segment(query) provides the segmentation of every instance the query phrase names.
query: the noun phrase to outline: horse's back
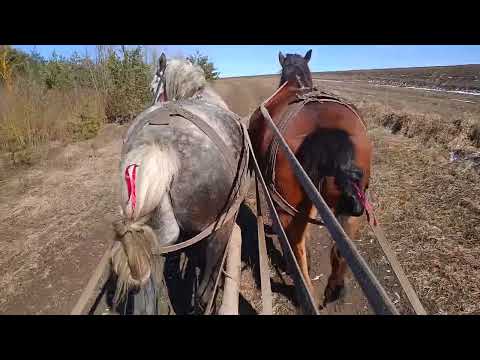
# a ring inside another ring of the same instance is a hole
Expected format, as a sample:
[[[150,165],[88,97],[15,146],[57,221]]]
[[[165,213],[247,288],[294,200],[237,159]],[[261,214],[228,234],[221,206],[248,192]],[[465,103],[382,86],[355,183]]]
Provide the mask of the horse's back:
[[[132,133],[126,144],[127,150],[148,143],[156,143],[162,147],[171,149],[178,158],[180,166],[178,175],[174,177],[170,189],[170,195],[176,219],[184,232],[189,233],[195,233],[201,231],[207,225],[213,222],[223,210],[229,198],[231,188],[235,180],[239,181],[244,179],[235,179],[237,168],[233,169],[226,156],[214,141],[191,120],[168,110],[168,105],[156,109],[147,114],[147,119],[141,121],[145,124]],[[245,167],[247,157],[245,153],[244,138],[239,123],[239,117],[235,114],[218,106],[199,100],[183,100],[175,102],[175,106],[180,108],[198,117],[210,127],[226,146],[235,162],[234,166],[238,165],[240,160]]]
[[[318,94],[316,99],[312,95],[310,100],[302,101],[302,98],[307,99],[310,93],[303,93],[292,87],[285,87],[280,89],[266,101],[265,106],[274,122],[280,129],[286,140],[294,152],[298,149],[306,135],[320,129],[329,130],[343,130],[358,143],[369,143],[365,124],[359,113],[358,109],[353,105],[328,93],[310,92]],[[266,154],[275,134],[258,108],[249,119],[249,132],[252,138],[252,144],[258,153],[262,157]]]
[[[373,147],[368,137],[366,126],[356,108],[343,100],[325,93],[313,92],[303,92],[291,87],[280,90],[266,101],[266,107],[274,123],[279,129],[290,148],[297,156],[302,145],[309,136],[319,131],[340,130],[346,132],[355,150],[355,162],[366,173],[366,179],[370,178],[372,151]],[[282,194],[282,186],[278,182],[280,177],[286,183],[299,185],[292,168],[289,164],[288,160],[283,151],[279,151],[275,154],[272,145],[274,141],[274,133],[258,108],[250,120],[249,131],[256,156],[258,157],[265,175],[269,178],[271,174],[267,174],[267,168],[275,172],[276,185]]]

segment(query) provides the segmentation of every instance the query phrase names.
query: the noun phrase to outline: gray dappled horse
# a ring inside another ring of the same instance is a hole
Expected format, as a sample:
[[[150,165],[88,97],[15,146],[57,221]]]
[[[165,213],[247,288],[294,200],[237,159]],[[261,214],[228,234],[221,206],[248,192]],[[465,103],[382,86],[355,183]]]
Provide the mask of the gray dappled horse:
[[[200,67],[182,59],[172,59],[168,61],[162,53],[151,87],[154,98],[154,104],[138,116],[130,126],[124,138],[120,166],[120,200],[123,219],[115,224],[117,241],[112,249],[112,267],[117,276],[117,302],[133,289],[140,291],[152,281],[154,252],[164,246],[175,244],[196,235],[213,223],[233,204],[242,199],[248,186],[246,174],[248,163],[248,155],[243,130],[239,124],[239,117],[231,111],[218,94],[208,85],[203,71]],[[208,238],[200,242],[195,250],[201,258],[201,266],[196,303],[203,310],[212,293],[213,285],[219,270],[219,265],[234,223],[233,218]],[[185,116],[177,115],[183,112],[199,118],[214,130],[215,136],[208,135]],[[217,143],[211,139],[217,135],[225,145],[222,150]],[[170,105],[178,109],[182,111],[171,111]]]

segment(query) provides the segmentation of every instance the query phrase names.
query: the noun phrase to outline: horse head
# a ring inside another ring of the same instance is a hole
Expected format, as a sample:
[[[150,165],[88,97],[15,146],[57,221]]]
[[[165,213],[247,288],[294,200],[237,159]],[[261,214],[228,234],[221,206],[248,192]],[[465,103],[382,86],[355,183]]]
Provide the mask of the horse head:
[[[207,84],[204,71],[199,65],[193,64],[188,59],[178,59],[176,58],[168,60],[163,52],[158,61],[157,68],[150,86],[150,90],[154,96],[154,104],[158,102],[175,101],[191,98],[197,95],[204,90]]]
[[[313,88],[313,83],[311,73],[308,64],[311,58],[312,51],[310,48],[304,56],[296,54],[286,54],[286,56],[281,52],[279,52],[279,61],[282,68],[281,75],[280,86],[284,84],[285,82],[290,81],[297,84],[299,88],[302,87]]]

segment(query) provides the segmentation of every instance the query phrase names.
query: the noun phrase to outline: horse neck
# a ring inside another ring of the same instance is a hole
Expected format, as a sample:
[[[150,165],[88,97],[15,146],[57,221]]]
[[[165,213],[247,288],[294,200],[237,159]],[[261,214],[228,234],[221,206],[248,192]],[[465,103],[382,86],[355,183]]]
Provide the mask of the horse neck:
[[[207,102],[218,106],[228,111],[231,111],[228,106],[220,96],[218,93],[213,90],[210,85],[206,85],[198,94],[198,96]]]

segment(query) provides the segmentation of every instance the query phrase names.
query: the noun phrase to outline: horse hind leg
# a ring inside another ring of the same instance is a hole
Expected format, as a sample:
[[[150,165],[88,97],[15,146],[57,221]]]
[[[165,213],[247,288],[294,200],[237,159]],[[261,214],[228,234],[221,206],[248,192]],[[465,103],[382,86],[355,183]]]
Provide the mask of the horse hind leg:
[[[325,289],[324,296],[324,306],[328,303],[342,299],[346,293],[345,282],[344,278],[348,267],[346,260],[342,257],[335,243],[333,244],[330,256],[332,271]],[[348,236],[352,239],[356,237],[358,232],[358,225],[359,217],[339,216],[338,220]]]
[[[171,202],[170,198],[166,192],[162,198],[159,205],[155,210],[151,219],[151,226],[157,237],[158,242],[157,246],[164,246],[176,243],[178,240],[180,233],[180,228],[175,217],[174,211]]]
[[[198,255],[200,253],[203,258],[200,265],[200,273],[199,275],[201,280],[198,286],[198,292],[195,296],[196,307],[201,311],[205,311],[211,299],[216,294],[213,292],[219,290],[214,288],[219,272],[222,271],[221,266],[222,261],[227,245],[232,233],[235,223],[235,219],[231,219],[213,234],[208,238],[203,240],[200,244],[200,249],[194,252]],[[215,307],[215,301],[212,307],[212,311]],[[219,283],[217,287],[221,287]]]
[[[283,226],[286,226],[286,234],[292,248],[294,254],[306,283],[313,295],[314,290],[309,273],[306,246],[306,232],[308,223],[305,219],[298,216],[292,218],[289,214],[281,214],[280,217]],[[311,209],[310,214],[314,213]]]
[[[341,256],[335,243],[331,251],[330,257],[332,272],[328,280],[328,282],[324,292],[324,306],[328,303],[336,301],[344,297],[345,295],[345,288],[344,277],[346,272],[347,266],[345,259]]]

